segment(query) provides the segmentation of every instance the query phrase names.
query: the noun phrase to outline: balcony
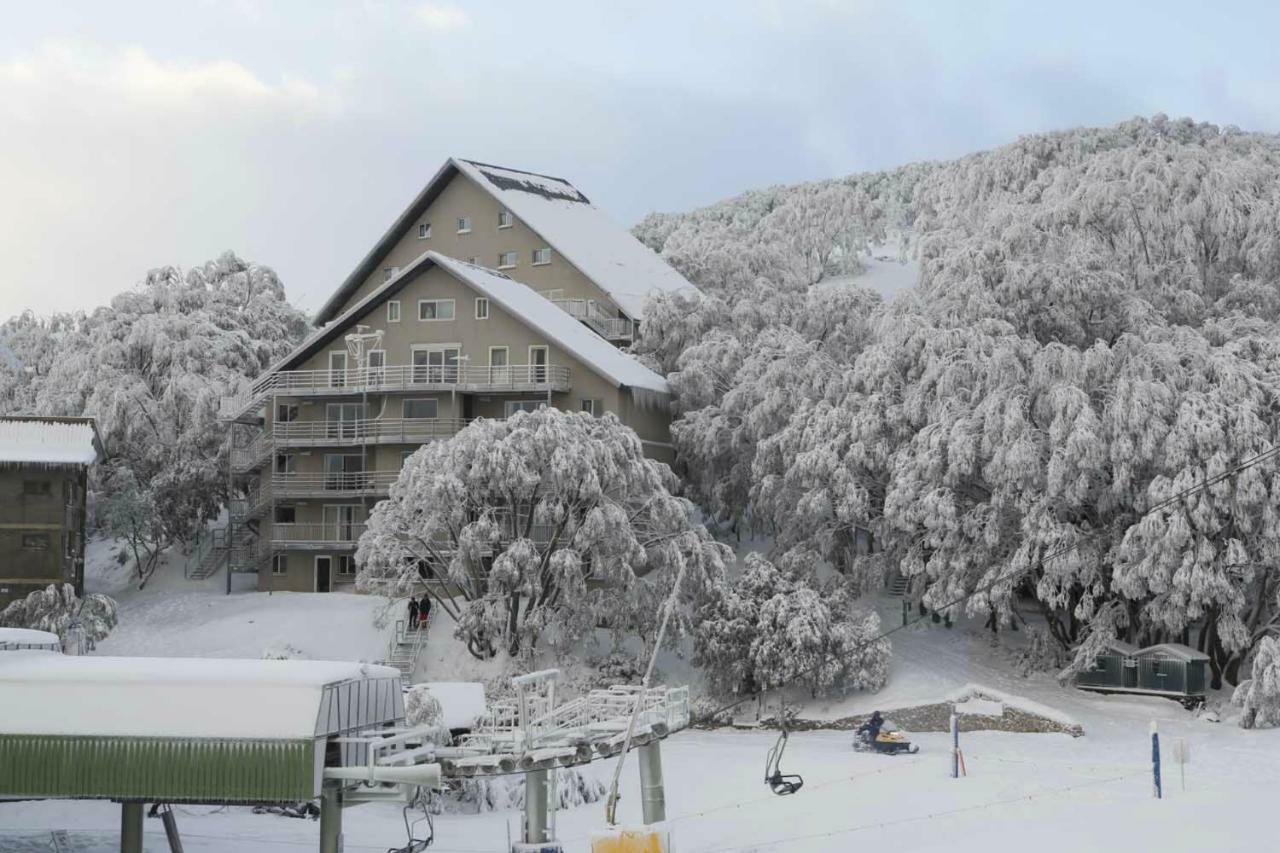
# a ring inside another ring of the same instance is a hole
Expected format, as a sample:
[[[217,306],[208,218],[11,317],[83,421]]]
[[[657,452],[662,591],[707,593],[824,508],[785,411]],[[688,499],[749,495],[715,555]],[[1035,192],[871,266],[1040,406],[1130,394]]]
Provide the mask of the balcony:
[[[259,408],[271,395],[300,396],[332,396],[367,393],[448,391],[468,393],[529,393],[566,392],[571,388],[570,369],[563,365],[539,365],[475,366],[459,365],[403,365],[358,369],[287,371],[274,372],[255,381],[247,394],[234,398],[223,398],[220,413],[225,418],[240,418]]]
[[[552,302],[559,308],[582,322],[602,337],[612,342],[629,341],[633,338],[633,324],[631,320],[609,315],[600,309],[595,300],[581,299],[553,299]]]
[[[255,469],[267,463],[277,448],[307,446],[347,446],[373,444],[420,444],[434,440],[453,436],[470,421],[462,419],[406,419],[400,418],[339,421],[297,421],[276,423],[271,430],[265,431],[246,447],[233,449],[231,459],[233,470],[241,473]]]
[[[314,549],[336,549],[349,548],[354,549],[366,526],[363,522],[357,523],[329,522],[331,523],[279,523],[271,525],[270,540],[273,548]]]

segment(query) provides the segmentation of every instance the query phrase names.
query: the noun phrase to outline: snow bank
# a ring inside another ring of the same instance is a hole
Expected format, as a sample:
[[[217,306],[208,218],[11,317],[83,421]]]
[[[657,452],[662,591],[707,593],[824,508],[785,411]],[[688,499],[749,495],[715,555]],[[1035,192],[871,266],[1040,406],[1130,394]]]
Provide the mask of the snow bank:
[[[428,689],[433,697],[441,704],[443,723],[448,729],[473,728],[478,719],[484,715],[487,709],[483,684],[478,682],[426,682],[420,685]]]
[[[1042,717],[1067,727],[1081,727],[1078,720],[1056,709],[1029,699],[984,686],[970,683],[948,693],[944,700],[958,705],[974,702],[985,702],[990,704],[1015,708],[1026,713]],[[1000,712],[991,716],[998,716],[1004,712],[1002,706]],[[971,711],[968,713],[987,713],[980,711]]]

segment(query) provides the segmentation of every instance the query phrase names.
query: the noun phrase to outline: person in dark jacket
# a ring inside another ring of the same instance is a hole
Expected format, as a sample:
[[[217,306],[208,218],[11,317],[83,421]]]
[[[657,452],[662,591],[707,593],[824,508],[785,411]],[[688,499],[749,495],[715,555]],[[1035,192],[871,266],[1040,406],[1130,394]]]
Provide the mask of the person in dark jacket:
[[[874,711],[870,718],[866,722],[860,726],[859,730],[866,733],[868,742],[874,743],[879,734],[884,722],[884,718],[879,711]]]
[[[426,623],[428,619],[430,611],[432,607],[432,602],[428,594],[424,593],[421,598],[419,606],[419,619],[421,623]]]
[[[409,630],[416,630],[419,622],[419,605],[417,600],[411,597],[408,603],[408,626]]]

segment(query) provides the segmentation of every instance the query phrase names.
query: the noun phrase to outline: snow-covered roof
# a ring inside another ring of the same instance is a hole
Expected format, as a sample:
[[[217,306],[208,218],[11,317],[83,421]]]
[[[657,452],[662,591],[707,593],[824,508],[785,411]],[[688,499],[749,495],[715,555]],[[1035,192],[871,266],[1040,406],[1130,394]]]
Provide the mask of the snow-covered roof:
[[[48,646],[60,648],[60,639],[55,633],[25,628],[0,627],[0,650],[38,646]]]
[[[1118,639],[1113,639],[1107,643],[1107,648],[1120,654],[1130,656],[1137,654],[1138,648],[1134,645]]]
[[[472,161],[454,159],[460,170],[496,198],[518,218],[550,244],[551,248],[606,292],[629,317],[643,319],[646,298],[654,291],[696,290],[694,286],[654,252],[607,216],[566,180]]]
[[[487,709],[483,684],[478,682],[428,682],[423,685],[441,705],[443,725],[451,729],[474,728],[478,720],[486,713]]]
[[[664,394],[670,393],[666,379],[621,351],[531,288],[500,273],[429,251],[430,260],[494,301],[618,385],[649,390]]]
[[[1182,644],[1174,643],[1163,643],[1142,648],[1136,652],[1137,656],[1145,657],[1150,656],[1158,656],[1169,657],[1188,662],[1199,660],[1210,660],[1208,655],[1193,648]]]
[[[642,320],[646,298],[654,291],[696,290],[695,286],[594,205],[568,181],[561,178],[450,157],[317,313],[316,322],[321,325],[333,319],[346,301],[378,266],[384,256],[411,228],[449,182],[461,172],[542,237],[552,249],[606,292],[631,319]]]
[[[669,395],[670,390],[665,379],[630,356],[623,353],[577,320],[529,287],[499,272],[450,258],[434,251],[427,251],[405,266],[394,276],[301,344],[271,371],[289,369],[309,357],[342,333],[367,312],[399,291],[412,279],[432,266],[439,266],[455,278],[503,307],[517,319],[537,330],[604,377],[620,385]]]
[[[14,651],[0,655],[0,734],[292,739],[314,737],[325,686],[367,678],[397,678],[400,672],[390,667],[346,662],[282,660],[242,660],[69,656],[37,651]]]
[[[0,463],[30,463],[50,465],[89,465],[101,458],[101,445],[93,418],[48,418],[24,417],[0,417]]]

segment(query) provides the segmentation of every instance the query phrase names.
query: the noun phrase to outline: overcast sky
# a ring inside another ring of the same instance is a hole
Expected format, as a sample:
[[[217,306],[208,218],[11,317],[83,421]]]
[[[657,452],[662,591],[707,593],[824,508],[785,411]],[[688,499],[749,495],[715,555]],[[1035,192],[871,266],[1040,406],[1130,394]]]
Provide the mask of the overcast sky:
[[[1273,132],[1280,128],[1280,70],[1273,44],[1280,13],[1264,2],[1208,13],[1203,3],[930,3],[809,0],[698,2],[395,2],[97,1],[9,4],[0,31],[0,314],[94,307],[133,285],[154,265],[192,265],[228,249],[278,269],[293,300],[314,311],[449,154],[565,176],[624,225],[651,211],[688,209],[752,188],[955,156],[1013,140],[1018,134],[1161,113]]]

